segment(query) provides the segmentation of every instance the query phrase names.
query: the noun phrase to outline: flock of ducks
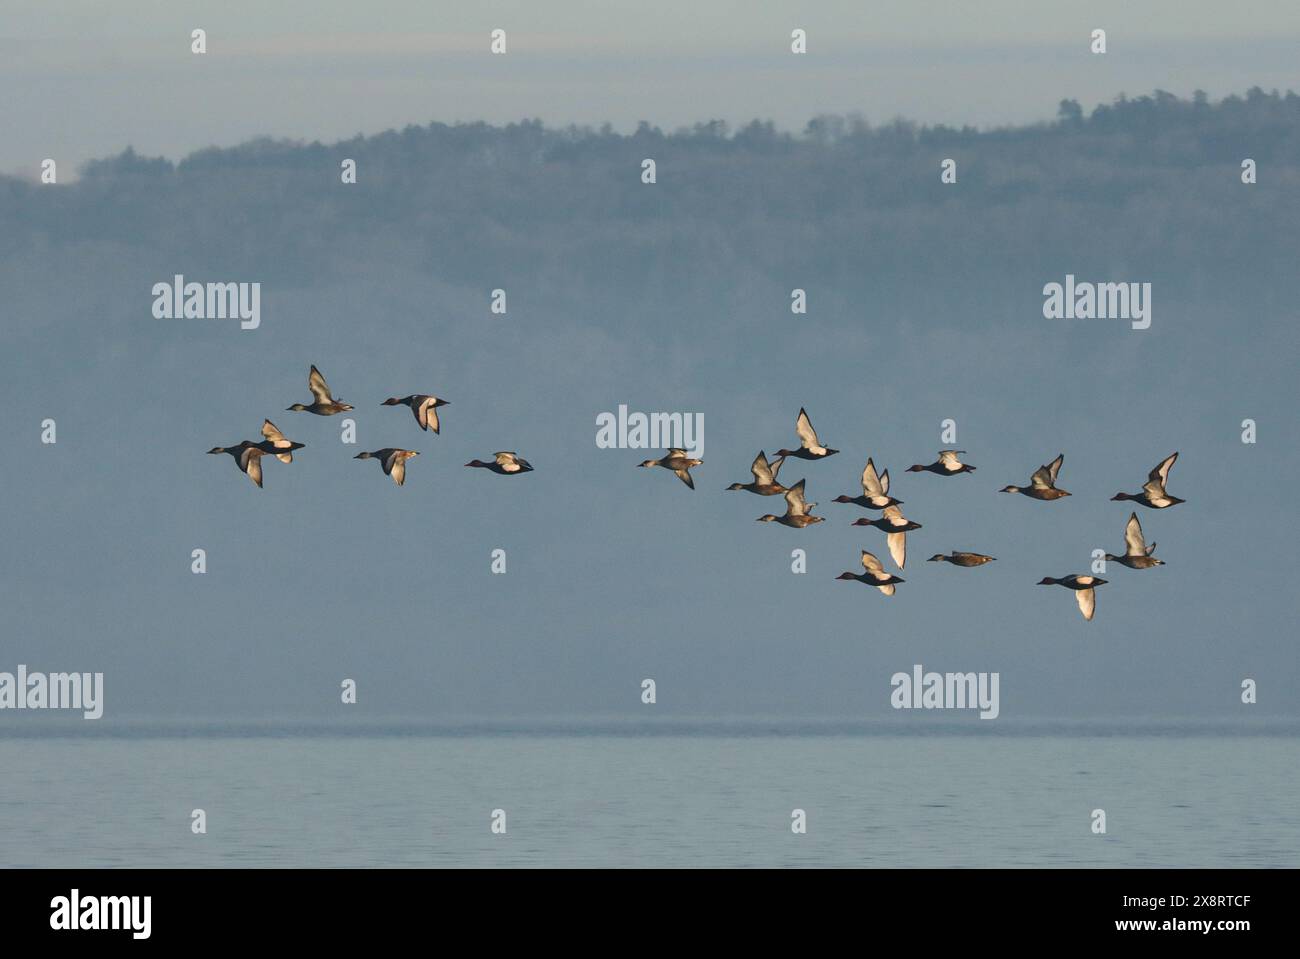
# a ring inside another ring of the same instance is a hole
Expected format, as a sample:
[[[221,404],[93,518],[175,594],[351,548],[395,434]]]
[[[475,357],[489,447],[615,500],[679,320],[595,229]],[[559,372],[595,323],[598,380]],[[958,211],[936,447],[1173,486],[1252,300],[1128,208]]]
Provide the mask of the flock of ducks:
[[[288,440],[268,418],[262,425],[263,441],[255,443],[245,440],[235,446],[211,448],[210,454],[230,454],[237,465],[259,488],[263,488],[262,456],[273,455],[283,463],[293,462],[293,451],[304,448],[304,444]],[[323,375],[313,364],[309,370],[308,387],[314,401],[310,404],[294,403],[286,411],[307,412],[326,417],[351,411],[355,408],[334,397]],[[391,397],[383,401],[382,406],[408,406],[421,430],[440,433],[439,408],[449,405],[447,401],[431,394],[413,394],[403,397]],[[356,454],[355,459],[374,459],[379,461],[384,472],[399,486],[404,485],[407,460],[419,455],[419,451],[390,447]],[[491,461],[472,460],[466,467],[483,468],[502,475],[513,475],[531,471],[533,466],[513,452],[497,452]]]
[[[839,452],[821,443],[804,409],[800,408],[795,429],[801,444],[797,450],[781,449],[771,462],[761,449],[751,465],[752,483],[732,483],[726,490],[741,490],[764,496],[784,494],[787,509],[784,515],[765,514],[757,520],[801,529],[825,520],[811,512],[817,504],[806,501],[804,478],[787,487],[778,482],[779,473],[787,457],[820,461]],[[874,527],[885,533],[888,552],[900,571],[906,564],[906,533],[922,528],[920,524],[907,519],[900,509],[902,501],[891,495],[888,469],[879,473],[869,457],[860,478],[861,495],[840,495],[833,501],[881,512],[878,518],[860,517],[850,525]],[[1178,457],[1176,451],[1152,469],[1140,493],[1116,493],[1112,501],[1131,501],[1150,509],[1163,509],[1186,501],[1167,493],[1168,474]],[[1056,485],[1065,456],[1061,454],[1032,473],[1027,486],[1007,485],[999,491],[1050,502],[1072,495]],[[1153,556],[1156,544],[1147,545],[1135,511],[1126,524],[1124,554],[1105,554],[1105,559],[1136,571],[1164,564]],[[1037,585],[1057,585],[1073,590],[1083,618],[1090,621],[1095,613],[1095,589],[1109,581],[1091,574],[1072,574],[1062,577],[1044,577]],[[875,587],[886,596],[894,595],[896,586],[905,581],[885,568],[880,559],[867,550],[861,550],[862,573],[844,571],[836,579],[853,580]],[[942,450],[934,463],[912,465],[907,472],[926,472],[948,477],[975,472],[975,466],[962,462],[963,450]],[[695,489],[689,470],[702,461],[688,458],[684,450],[672,449],[662,460],[647,460],[642,466],[661,466],[673,470],[683,482]],[[945,563],[964,568],[975,568],[994,561],[996,557],[974,552],[955,551],[930,557],[928,561]]]
[[[801,445],[796,449],[780,449],[771,461],[761,449],[750,466],[753,482],[730,484],[728,491],[742,490],[761,496],[783,495],[787,510],[781,515],[766,513],[756,520],[800,529],[825,521],[825,517],[812,513],[817,504],[806,499],[803,477],[787,488],[778,479],[787,457],[816,462],[840,452],[821,443],[805,410],[801,408],[794,426]],[[850,525],[879,528],[885,535],[886,549],[900,571],[906,566],[906,534],[923,527],[905,517],[900,508],[903,502],[891,495],[889,470],[878,471],[869,457],[860,477],[861,495],[838,495],[834,501],[880,512],[877,518],[860,517]],[[228,454],[260,489],[263,484],[262,458],[269,454],[284,463],[293,463],[293,453],[305,445],[288,439],[269,419],[263,422],[261,442],[242,441],[236,446],[211,448],[210,454]],[[1140,493],[1115,493],[1112,501],[1130,501],[1151,509],[1164,509],[1186,501],[1167,493],[1168,474],[1178,457],[1176,451],[1152,469]],[[1119,555],[1105,553],[1105,560],[1139,571],[1164,564],[1153,555],[1157,544],[1147,545],[1135,511],[1126,523],[1124,552]],[[1006,485],[999,492],[1017,494],[1041,501],[1052,501],[1072,495],[1056,485],[1064,459],[1063,453],[1031,474],[1028,486]],[[310,404],[293,403],[286,411],[307,412],[326,417],[354,409],[333,396],[324,376],[312,365],[307,382],[314,401]],[[1043,577],[1037,585],[1058,585],[1073,591],[1084,620],[1091,620],[1095,612],[1095,589],[1109,581],[1091,574],[1072,574],[1061,577]],[[873,553],[861,550],[862,573],[844,571],[836,579],[862,582],[891,597],[903,579],[887,570]],[[449,404],[431,393],[384,399],[382,406],[408,406],[421,430],[440,433],[438,409]],[[419,451],[393,447],[358,453],[354,459],[375,459],[398,486],[404,485],[407,460],[419,455]],[[690,471],[704,462],[675,447],[660,458],[643,461],[639,467],[659,467],[673,472],[690,490],[696,487]],[[907,472],[926,472],[948,477],[974,472],[977,468],[960,460],[966,451],[942,450],[934,463],[912,465]],[[465,467],[484,469],[503,475],[519,475],[534,468],[514,452],[497,452],[490,461],[472,460]],[[930,557],[928,561],[972,569],[994,561],[996,557],[974,552],[955,551]]]

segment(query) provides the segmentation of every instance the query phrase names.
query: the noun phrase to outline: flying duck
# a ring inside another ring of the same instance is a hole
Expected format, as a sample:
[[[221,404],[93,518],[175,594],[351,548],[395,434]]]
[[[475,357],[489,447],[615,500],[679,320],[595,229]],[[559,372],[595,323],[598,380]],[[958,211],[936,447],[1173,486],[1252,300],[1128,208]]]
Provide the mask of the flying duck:
[[[263,477],[261,463],[261,457],[269,451],[263,448],[264,444],[255,444],[248,441],[242,441],[237,446],[227,447],[215,447],[209,450],[209,454],[227,453],[233,457],[239,469],[247,475],[259,488],[263,488]]]
[[[287,411],[304,411],[324,416],[333,415],[342,412],[351,411],[353,407],[333,398],[329,388],[322,374],[312,364],[309,374],[309,389],[315,399],[311,405],[304,405],[300,403],[293,404]]]
[[[863,550],[861,554],[861,561],[865,573],[859,574],[847,571],[835,578],[839,580],[855,580],[877,588],[886,596],[892,596],[895,592],[895,584],[904,582],[904,580],[892,574],[885,572],[881,561],[870,552]]]
[[[1003,488],[1000,492],[1009,493],[1019,493],[1031,498],[1042,500],[1053,500],[1072,495],[1065,490],[1056,488],[1055,484],[1063,461],[1063,453],[1050,463],[1042,466],[1032,474],[1029,487],[1021,487],[1010,485]]]
[[[772,514],[767,514],[758,518],[759,522],[776,522],[794,528],[802,528],[823,521],[824,517],[811,515],[811,510],[818,504],[814,503],[807,503],[804,496],[804,488],[805,480],[801,479],[784,493],[787,506],[787,510],[785,514],[779,517]]]
[[[1115,562],[1132,569],[1145,569],[1164,564],[1163,560],[1154,558],[1155,542],[1147,546],[1136,512],[1133,512],[1125,528],[1125,555],[1117,556],[1106,552],[1105,557],[1106,561]]]
[[[843,494],[835,499],[835,503],[851,503],[869,509],[882,509],[886,507],[899,505],[903,502],[888,495],[889,487],[889,475],[887,470],[878,475],[870,457],[862,474],[861,483],[863,490],[863,495],[852,497]]]
[[[264,438],[264,442],[256,445],[266,453],[270,453],[282,462],[289,463],[293,462],[292,451],[304,448],[304,444],[288,440],[268,418],[262,425],[261,432]]]
[[[979,566],[995,560],[997,558],[981,554],[968,552],[952,551],[949,555],[937,554],[931,557],[927,562],[946,562],[958,566],[970,568]]]
[[[801,406],[796,423],[796,432],[801,441],[801,445],[799,449],[793,451],[785,449],[778,450],[777,456],[782,457],[792,456],[803,459],[812,460],[824,458],[836,454],[838,450],[827,448],[821,445],[805,411]]]
[[[514,475],[533,470],[532,466],[525,460],[518,456],[513,452],[496,452],[494,456],[494,461],[486,462],[475,459],[465,465],[466,467],[485,468],[502,475]]]
[[[1076,599],[1080,610],[1085,620],[1092,621],[1095,610],[1095,599],[1094,588],[1109,582],[1096,576],[1084,574],[1071,574],[1062,578],[1046,577],[1039,581],[1038,585],[1059,585],[1075,591]]]
[[[921,529],[921,524],[915,523],[906,519],[897,506],[892,505],[885,508],[879,519],[860,518],[850,525],[857,526],[873,526],[886,532],[888,549],[896,564],[900,569],[904,568],[906,552],[906,531]]]
[[[659,466],[673,471],[680,480],[691,489],[695,488],[689,469],[696,466],[702,465],[702,460],[688,457],[684,450],[673,448],[668,451],[667,455],[657,460],[648,460],[641,463],[639,467],[648,467]]]
[[[764,453],[761,449],[751,466],[751,472],[755,480],[749,484],[733,483],[726,490],[746,490],[759,495],[773,495],[786,492],[786,488],[777,482],[777,475],[785,460],[785,457],[778,457],[769,463]]]
[[[934,463],[926,465],[914,465],[908,468],[907,472],[917,472],[926,471],[945,476],[950,476],[962,473],[975,471],[976,467],[961,463],[958,457],[965,454],[965,451],[955,450],[943,450],[938,453],[938,460]]]
[[[1167,493],[1165,488],[1170,470],[1176,461],[1179,454],[1176,451],[1151,470],[1141,493],[1135,494],[1118,493],[1111,497],[1112,501],[1134,501],[1149,508],[1163,509],[1186,501]]]
[[[390,476],[397,485],[404,485],[405,469],[405,460],[420,454],[416,451],[394,448],[385,448],[376,451],[359,453],[353,458],[360,459],[376,459],[380,460],[384,473]]]
[[[437,435],[440,430],[439,418],[436,409],[450,403],[433,395],[415,394],[404,397],[386,399],[381,405],[387,406],[404,405],[409,407],[421,429],[426,431],[431,428]]]

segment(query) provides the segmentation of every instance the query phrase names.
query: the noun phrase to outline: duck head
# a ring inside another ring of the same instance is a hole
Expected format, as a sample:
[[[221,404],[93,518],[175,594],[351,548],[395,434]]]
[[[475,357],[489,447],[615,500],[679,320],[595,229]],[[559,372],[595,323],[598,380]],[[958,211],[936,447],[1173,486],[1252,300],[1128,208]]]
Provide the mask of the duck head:
[[[402,404],[402,400],[398,398],[389,398],[383,401],[381,405],[388,406],[398,405]]]
[[[855,526],[869,526],[873,525],[873,521],[867,518],[863,517],[855,521],[850,525]]]
[[[299,403],[295,403],[288,408],[286,408],[286,411],[307,411],[308,408],[303,404]]]
[[[1111,501],[1125,501],[1139,498],[1127,493],[1120,492],[1111,497]]]
[[[774,522],[780,518],[772,514],[766,514],[756,519],[756,521],[763,522]]]
[[[226,452],[226,448],[218,447],[214,447],[208,451],[207,450],[208,454],[218,454]]]
[[[928,559],[927,562],[946,561],[948,557],[943,554],[936,554]]]
[[[725,489],[729,491],[740,490],[745,489],[745,485],[740,483],[733,483]]]
[[[925,471],[926,467],[923,465],[918,464],[914,464],[905,471],[910,472],[916,472]]]
[[[1050,577],[1043,577],[1036,585],[1054,585],[1059,582],[1056,578]]]
[[[838,503],[853,503],[853,498],[846,495],[840,495],[833,500],[833,502]]]
[[[659,465],[657,460],[647,460],[637,465],[640,467],[650,467]]]
[[[857,575],[851,572],[844,572],[835,578],[838,580],[855,580],[858,578]]]
[[[1008,493],[1016,493],[1020,492],[1020,487],[1012,485],[1008,485],[1000,490],[999,492]]]

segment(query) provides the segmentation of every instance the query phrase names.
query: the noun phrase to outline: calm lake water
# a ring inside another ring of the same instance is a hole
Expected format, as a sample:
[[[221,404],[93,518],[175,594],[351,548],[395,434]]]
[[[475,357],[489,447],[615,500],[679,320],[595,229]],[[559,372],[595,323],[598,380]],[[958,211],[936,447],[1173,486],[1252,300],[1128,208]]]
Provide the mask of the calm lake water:
[[[1293,735],[1094,735],[852,734],[526,735],[495,732],[462,734],[14,737],[0,738],[0,865],[84,867],[489,866],[1053,866],[1226,867],[1300,865],[1300,739]],[[507,834],[492,835],[489,817],[498,807],[506,812]],[[191,834],[190,812],[206,810],[208,834]],[[1090,812],[1105,809],[1108,834],[1092,835]],[[807,835],[791,833],[791,810],[807,812]]]

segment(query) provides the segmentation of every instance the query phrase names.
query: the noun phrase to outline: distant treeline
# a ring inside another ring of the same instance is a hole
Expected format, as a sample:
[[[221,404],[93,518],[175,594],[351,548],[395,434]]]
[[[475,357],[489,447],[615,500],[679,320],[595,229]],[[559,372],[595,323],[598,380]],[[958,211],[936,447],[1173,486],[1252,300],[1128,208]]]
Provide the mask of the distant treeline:
[[[329,144],[259,139],[235,147],[202,149],[178,162],[125,153],[85,164],[80,181],[54,187],[0,178],[0,251],[18,256],[37,243],[124,243],[167,252],[180,269],[221,269],[226,276],[313,281],[378,261],[472,287],[492,288],[511,277],[552,277],[626,295],[630,284],[709,282],[700,271],[832,284],[847,295],[865,294],[941,266],[974,282],[1023,270],[1031,277],[1125,269],[1142,279],[1190,275],[1227,262],[1238,276],[1274,277],[1293,266],[1300,221],[1300,96],[1254,89],[1213,103],[1201,92],[1186,100],[1162,91],[1085,110],[1066,99],[1052,122],[984,130],[819,115],[795,135],[758,120],[733,130],[718,120],[669,133],[644,123],[627,135],[606,127],[549,128],[534,120],[504,126],[432,123]],[[1258,185],[1243,186],[1240,163],[1248,157],[1258,164]],[[940,164],[956,160],[957,184],[941,185]],[[356,161],[357,184],[340,183],[342,160]],[[641,162],[656,160],[657,184],[641,183]]]

